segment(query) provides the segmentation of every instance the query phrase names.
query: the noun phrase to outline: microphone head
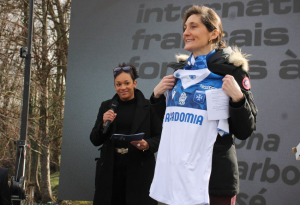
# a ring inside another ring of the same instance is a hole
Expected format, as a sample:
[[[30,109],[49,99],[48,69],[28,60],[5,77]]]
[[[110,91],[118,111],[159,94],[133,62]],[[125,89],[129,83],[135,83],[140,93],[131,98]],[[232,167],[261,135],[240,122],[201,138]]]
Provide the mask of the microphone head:
[[[113,110],[115,112],[118,105],[119,104],[118,101],[114,100],[111,105],[111,110]]]

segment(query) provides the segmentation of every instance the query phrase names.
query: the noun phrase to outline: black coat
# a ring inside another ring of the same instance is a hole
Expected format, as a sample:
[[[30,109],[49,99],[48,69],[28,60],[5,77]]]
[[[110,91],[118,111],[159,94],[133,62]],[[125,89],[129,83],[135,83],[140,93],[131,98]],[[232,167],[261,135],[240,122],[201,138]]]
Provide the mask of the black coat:
[[[131,134],[145,132],[144,139],[149,145],[149,150],[143,151],[139,150],[134,146],[129,143],[128,148],[128,161],[127,180],[126,203],[132,205],[150,205],[157,204],[157,202],[150,198],[149,195],[150,186],[154,175],[155,161],[154,153],[157,152],[160,140],[162,125],[162,123],[150,105],[149,100],[146,100],[142,92],[137,89],[135,91],[135,98],[138,99],[131,131]],[[103,126],[103,114],[110,109],[111,103],[118,98],[117,93],[112,99],[102,102],[95,125],[92,130],[90,137],[91,142],[96,146],[102,145],[101,150],[100,158],[97,161],[96,172],[94,204],[110,205],[111,203],[113,178],[114,160],[114,141],[109,138],[114,132],[115,134],[117,116],[110,126],[106,134],[102,134]]]
[[[229,130],[230,134],[222,137],[218,135],[213,149],[212,168],[209,186],[209,194],[216,195],[236,195],[239,191],[239,176],[237,159],[235,146],[234,143],[234,137],[244,140],[251,136],[256,127],[256,121],[257,109],[254,103],[254,100],[250,89],[245,89],[243,85],[243,79],[249,77],[248,73],[241,67],[237,67],[228,61],[228,54],[225,54],[222,50],[218,50],[207,63],[208,67],[210,71],[219,75],[224,76],[228,74],[233,76],[239,85],[245,97],[244,99],[239,102],[235,103],[231,101],[229,103],[230,107],[229,108],[230,118],[228,119],[229,125]],[[163,119],[166,106],[164,94],[159,99],[155,99],[152,95],[150,100],[160,118]],[[187,63],[187,61],[183,61],[170,65],[175,69],[182,69]]]
[[[8,170],[4,168],[0,167],[0,205],[9,205],[13,204],[11,202],[10,190],[8,184]]]

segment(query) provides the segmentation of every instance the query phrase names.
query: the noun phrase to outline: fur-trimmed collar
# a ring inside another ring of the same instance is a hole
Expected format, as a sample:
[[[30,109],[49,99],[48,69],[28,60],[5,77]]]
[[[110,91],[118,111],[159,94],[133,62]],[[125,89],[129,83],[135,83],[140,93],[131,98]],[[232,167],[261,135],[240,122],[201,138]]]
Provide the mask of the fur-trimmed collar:
[[[240,51],[242,50],[237,47],[232,47],[234,48],[228,47],[227,47],[223,49],[218,52],[222,52],[222,53],[229,63],[233,64],[236,67],[240,67],[244,70],[248,72],[249,68],[249,66],[247,58],[247,57],[251,56],[249,54],[245,54]],[[178,54],[174,56],[177,58],[177,62],[187,61],[189,57],[188,55],[184,54]]]

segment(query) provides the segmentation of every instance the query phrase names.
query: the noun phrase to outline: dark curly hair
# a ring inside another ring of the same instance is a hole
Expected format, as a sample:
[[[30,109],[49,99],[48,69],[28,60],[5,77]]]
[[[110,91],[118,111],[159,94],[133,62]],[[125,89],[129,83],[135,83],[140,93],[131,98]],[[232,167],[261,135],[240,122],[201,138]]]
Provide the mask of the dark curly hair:
[[[119,63],[118,67],[123,67],[130,66],[131,68],[130,70],[126,71],[127,70],[122,70],[122,69],[119,71],[114,75],[114,79],[120,74],[124,72],[127,73],[129,73],[133,81],[134,81],[139,77],[136,67],[130,64],[122,63],[123,64]]]

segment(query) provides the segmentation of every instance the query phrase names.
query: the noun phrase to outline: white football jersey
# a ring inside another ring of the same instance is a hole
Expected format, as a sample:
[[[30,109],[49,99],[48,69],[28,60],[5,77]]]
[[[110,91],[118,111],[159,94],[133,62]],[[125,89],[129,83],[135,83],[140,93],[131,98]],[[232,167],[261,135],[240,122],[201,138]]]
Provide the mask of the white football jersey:
[[[223,77],[212,73],[207,69],[202,69],[198,70],[178,70],[173,74],[178,80],[174,88],[168,92],[167,99],[167,106],[163,123],[163,129],[159,148],[157,158],[154,178],[150,190],[150,197],[160,202],[172,205],[184,205],[209,204],[209,197],[208,190],[212,159],[212,154],[214,143],[218,134],[218,121],[214,120],[209,121],[207,115],[207,108],[205,91],[211,89],[221,89]]]

